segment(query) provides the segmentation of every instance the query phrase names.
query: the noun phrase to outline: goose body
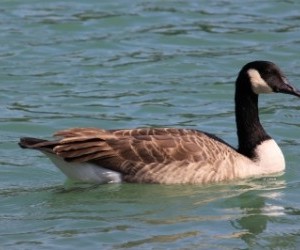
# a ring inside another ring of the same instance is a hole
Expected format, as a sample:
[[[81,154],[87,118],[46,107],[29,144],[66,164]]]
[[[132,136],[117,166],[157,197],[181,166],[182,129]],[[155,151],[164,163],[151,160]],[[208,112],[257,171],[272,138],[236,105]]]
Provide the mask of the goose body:
[[[21,138],[19,145],[23,148],[37,149],[44,153],[67,176],[73,180],[96,183],[116,183],[120,182],[155,183],[173,184],[178,183],[214,183],[231,180],[271,174],[283,171],[285,167],[284,157],[278,145],[264,130],[259,120],[258,111],[258,95],[263,93],[280,92],[300,97],[300,91],[292,87],[276,65],[266,61],[255,61],[247,64],[241,69],[236,81],[236,92],[235,96],[237,132],[239,145],[236,149],[214,135],[197,130],[169,128],[146,128],[111,130],[92,128],[75,128],[59,131],[55,135],[57,139],[50,141],[33,138]]]

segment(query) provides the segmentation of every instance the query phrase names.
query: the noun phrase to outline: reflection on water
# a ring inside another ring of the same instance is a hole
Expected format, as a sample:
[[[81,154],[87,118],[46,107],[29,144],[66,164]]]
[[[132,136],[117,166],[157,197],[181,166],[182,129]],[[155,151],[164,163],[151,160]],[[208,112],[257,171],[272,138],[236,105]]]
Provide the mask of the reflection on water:
[[[275,203],[282,198],[286,182],[281,178],[272,177],[249,181],[242,181],[237,185],[218,185],[201,187],[185,185],[173,185],[169,186],[155,185],[144,185],[128,184],[124,185],[90,186],[86,189],[82,186],[71,186],[65,191],[61,190],[62,193],[76,193],[88,190],[94,194],[96,199],[107,207],[117,203],[111,211],[104,209],[105,213],[109,215],[106,219],[113,220],[118,218],[119,213],[125,214],[131,223],[123,222],[114,226],[135,232],[139,227],[146,227],[150,230],[148,236],[141,237],[137,234],[133,234],[131,239],[121,243],[116,242],[115,246],[119,248],[136,248],[159,244],[167,244],[171,245],[186,240],[191,241],[191,247],[200,242],[206,242],[210,247],[214,243],[203,239],[210,236],[211,229],[219,240],[240,238],[248,247],[256,247],[260,246],[262,239],[268,236],[267,232],[280,217],[285,216],[287,209]],[[224,228],[208,227],[209,223],[213,225],[220,222]],[[171,229],[168,233],[160,234],[159,231],[166,227]],[[228,233],[226,229],[230,225],[235,232]],[[268,241],[270,245],[274,244],[272,236]],[[126,211],[121,209],[125,205]],[[220,206],[224,208],[215,210]]]
[[[265,205],[265,198],[258,195],[250,191],[244,194],[239,196],[238,198],[240,202],[240,207],[243,213],[242,217],[234,221],[230,221],[233,227],[239,230],[245,230],[245,233],[241,235],[241,239],[243,239],[249,246],[253,246],[255,244],[256,236],[262,233],[267,227],[267,223],[269,219],[268,215],[264,215],[262,210],[264,209]]]
[[[249,248],[259,248],[267,244],[271,249],[275,248],[296,247],[299,242],[296,237],[289,237],[290,241],[285,241],[284,238],[289,234],[287,231],[279,229],[283,219],[282,218],[289,214],[289,209],[276,203],[285,197],[283,191],[286,186],[285,181],[276,181],[276,179],[271,178],[272,185],[263,186],[249,190],[233,198],[230,198],[226,203],[231,205],[232,208],[239,207],[240,211],[240,217],[230,221],[231,226],[240,232],[238,237],[244,241]],[[270,235],[269,231],[276,228],[279,227],[278,229],[277,235]]]
[[[26,223],[27,227],[22,227],[22,231],[28,236],[36,238],[41,245],[44,237],[53,237],[57,242],[69,239],[79,244],[82,237],[98,246],[105,247],[137,249],[153,247],[198,248],[217,248],[224,243],[224,249],[229,249],[233,245],[243,248],[256,248],[261,246],[280,247],[297,245],[297,237],[292,237],[295,229],[280,229],[285,224],[295,227],[292,217],[299,216],[299,208],[283,207],[284,191],[287,187],[283,177],[272,178],[242,181],[237,183],[208,186],[182,185],[151,185],[129,184],[96,185],[78,184],[67,182],[64,187],[60,186],[49,188],[16,189],[2,190],[0,194],[2,201],[13,206],[2,208],[1,221],[16,220],[21,224]],[[13,228],[6,227],[6,246],[16,234]],[[286,235],[291,236],[288,242],[284,240]],[[15,208],[19,206],[23,206],[22,212]],[[22,244],[31,245],[25,239]],[[272,233],[275,229],[276,234]]]

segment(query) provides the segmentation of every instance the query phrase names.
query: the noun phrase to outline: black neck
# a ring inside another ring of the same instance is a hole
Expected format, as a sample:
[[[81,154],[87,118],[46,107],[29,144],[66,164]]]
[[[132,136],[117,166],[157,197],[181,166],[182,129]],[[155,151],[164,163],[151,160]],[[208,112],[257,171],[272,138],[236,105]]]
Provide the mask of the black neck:
[[[256,158],[255,151],[256,146],[260,144],[264,141],[271,138],[265,131],[261,124],[259,119],[258,106],[258,95],[252,92],[250,81],[247,74],[243,75],[239,75],[236,82],[235,105],[236,119],[238,142],[238,152],[250,158]]]

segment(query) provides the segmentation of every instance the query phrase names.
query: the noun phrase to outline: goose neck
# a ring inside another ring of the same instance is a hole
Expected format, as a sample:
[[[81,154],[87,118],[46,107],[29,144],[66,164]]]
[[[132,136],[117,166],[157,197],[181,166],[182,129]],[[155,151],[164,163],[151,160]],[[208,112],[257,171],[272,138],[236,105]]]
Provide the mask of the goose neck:
[[[252,91],[249,79],[246,77],[247,80],[241,81],[241,77],[238,77],[236,85],[235,101],[236,123],[237,127],[238,145],[238,152],[252,159],[256,157],[255,152],[256,147],[262,143],[262,142],[271,138],[265,131],[261,124],[259,119],[258,102],[258,95]]]

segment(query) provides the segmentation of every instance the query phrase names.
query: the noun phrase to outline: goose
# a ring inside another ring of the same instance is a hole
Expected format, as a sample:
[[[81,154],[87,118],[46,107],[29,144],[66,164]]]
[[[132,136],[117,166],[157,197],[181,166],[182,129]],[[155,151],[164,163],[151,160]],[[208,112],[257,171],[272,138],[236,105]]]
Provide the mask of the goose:
[[[76,181],[95,183],[118,183],[122,182],[141,183],[176,184],[202,184],[222,182],[283,172],[285,168],[285,161],[282,151],[274,140],[269,136],[261,125],[258,113],[258,95],[265,93],[283,93],[300,97],[300,91],[291,85],[278,67],[274,63],[267,61],[253,61],[242,67],[236,80],[235,91],[235,109],[238,143],[239,147],[235,148],[213,134],[193,129],[173,128],[142,128],[109,130],[94,128],[74,128],[58,131],[53,135],[57,138],[51,141],[27,137],[21,138],[19,143],[20,147],[38,150],[45,154],[67,177]]]

